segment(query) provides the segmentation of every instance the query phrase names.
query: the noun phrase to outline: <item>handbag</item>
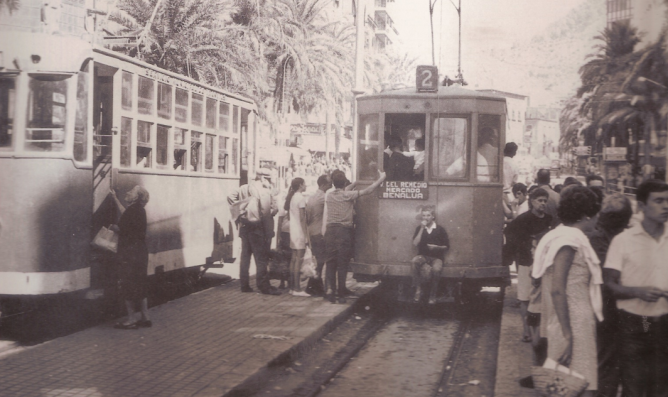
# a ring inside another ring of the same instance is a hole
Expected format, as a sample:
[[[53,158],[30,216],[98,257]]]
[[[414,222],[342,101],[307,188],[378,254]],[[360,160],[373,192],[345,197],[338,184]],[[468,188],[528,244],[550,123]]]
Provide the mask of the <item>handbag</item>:
[[[305,252],[302,265],[301,270],[302,279],[311,278],[316,276],[316,258],[312,254],[311,248],[307,246]]]
[[[543,366],[532,366],[531,372],[535,390],[542,396],[575,397],[579,396],[585,389],[589,383],[582,375],[564,366],[558,364],[555,360],[548,358],[545,362]]]
[[[92,241],[91,244],[93,247],[115,253],[117,252],[118,242],[118,234],[112,230],[108,229],[109,228],[103,226],[98,232]]]

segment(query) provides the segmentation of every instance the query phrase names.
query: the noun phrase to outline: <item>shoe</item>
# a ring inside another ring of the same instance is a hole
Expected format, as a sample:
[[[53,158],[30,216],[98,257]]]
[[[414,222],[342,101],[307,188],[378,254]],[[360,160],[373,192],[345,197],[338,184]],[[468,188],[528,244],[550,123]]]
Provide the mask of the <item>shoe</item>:
[[[298,297],[310,297],[312,296],[304,291],[293,291],[292,295]]]
[[[338,294],[344,297],[349,296],[354,296],[355,294],[354,292],[346,288],[342,294]]]
[[[241,292],[244,293],[252,293],[254,290],[249,286],[242,286],[241,288]]]
[[[134,329],[138,329],[138,324],[136,323],[128,324],[120,323],[116,323],[114,326],[114,328],[119,329],[123,329],[127,330]]]
[[[324,296],[324,300],[327,300],[332,303],[336,303],[336,298],[334,294],[327,294]]]
[[[416,291],[413,299],[416,303],[420,301],[421,297],[421,289],[419,286]]]
[[[261,290],[260,292],[261,294],[270,295],[281,295],[281,292],[271,289],[267,289],[269,290]]]
[[[430,298],[429,299],[429,303],[430,305],[434,305],[436,302],[436,298],[432,297]]]
[[[519,382],[520,386],[524,388],[534,388],[534,383],[531,375],[526,377],[519,380]]]
[[[524,335],[522,338],[522,342],[526,343],[530,343],[532,340],[530,336]]]
[[[346,304],[347,302],[345,298],[341,297],[339,297],[337,301],[340,304]]]
[[[136,323],[136,325],[139,327],[149,328],[152,327],[152,321],[150,320],[141,320]]]

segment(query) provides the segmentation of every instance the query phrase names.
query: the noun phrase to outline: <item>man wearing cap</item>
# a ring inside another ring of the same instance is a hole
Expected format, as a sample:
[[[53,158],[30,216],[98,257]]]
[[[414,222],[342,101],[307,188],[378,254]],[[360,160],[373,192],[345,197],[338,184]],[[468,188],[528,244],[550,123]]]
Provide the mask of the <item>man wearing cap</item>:
[[[246,185],[242,185],[228,196],[227,200],[231,207],[235,220],[239,227],[239,236],[242,242],[242,247],[240,261],[241,292],[254,292],[249,283],[250,256],[253,255],[257,267],[256,284],[258,289],[262,294],[275,295],[281,294],[270,285],[267,267],[269,244],[273,236],[273,217],[279,210],[275,199],[271,194],[271,171],[265,168],[261,168],[257,171],[255,180]],[[233,210],[233,205],[252,197],[257,198],[259,202],[259,209],[261,221],[256,223],[249,222]]]

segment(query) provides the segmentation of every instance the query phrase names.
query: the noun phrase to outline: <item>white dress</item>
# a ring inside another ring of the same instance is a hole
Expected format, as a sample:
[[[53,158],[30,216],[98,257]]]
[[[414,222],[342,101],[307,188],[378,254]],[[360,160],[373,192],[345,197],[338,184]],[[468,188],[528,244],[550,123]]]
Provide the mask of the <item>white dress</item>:
[[[302,225],[300,214],[300,209],[305,209],[306,205],[306,199],[301,193],[297,192],[293,196],[290,203],[290,222],[289,220],[290,228],[290,245],[291,249],[297,249],[301,250],[306,248],[306,237]]]

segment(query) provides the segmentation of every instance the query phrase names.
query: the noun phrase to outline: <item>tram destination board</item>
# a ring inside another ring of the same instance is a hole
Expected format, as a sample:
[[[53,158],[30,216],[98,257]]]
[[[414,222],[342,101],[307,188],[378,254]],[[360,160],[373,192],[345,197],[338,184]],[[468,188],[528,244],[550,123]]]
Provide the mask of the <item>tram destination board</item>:
[[[420,200],[427,200],[429,194],[427,182],[409,181],[389,181],[383,183],[378,190],[378,197],[382,199]]]

